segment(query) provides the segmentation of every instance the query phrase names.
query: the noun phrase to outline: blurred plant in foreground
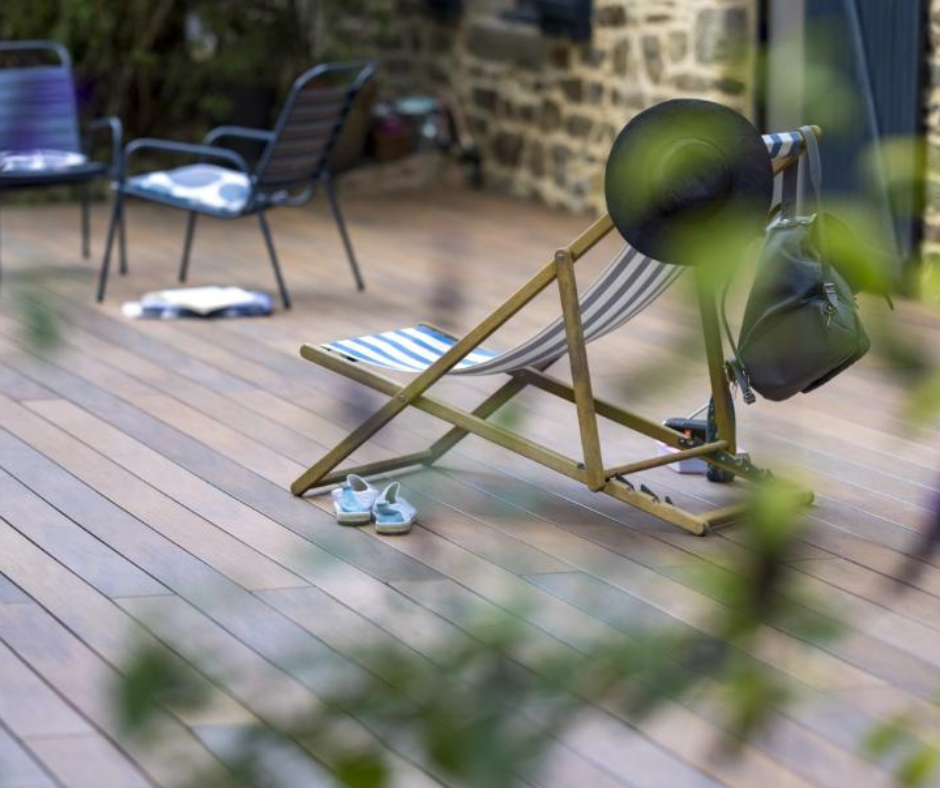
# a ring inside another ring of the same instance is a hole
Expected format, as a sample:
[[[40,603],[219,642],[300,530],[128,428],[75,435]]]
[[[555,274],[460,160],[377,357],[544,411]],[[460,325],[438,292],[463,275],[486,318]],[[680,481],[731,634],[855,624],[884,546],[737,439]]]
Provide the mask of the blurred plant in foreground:
[[[40,353],[52,351],[58,345],[61,334],[60,324],[54,308],[50,305],[48,297],[42,288],[41,283],[36,277],[22,277],[10,286],[11,294],[8,301],[19,318],[19,335],[26,346]]]
[[[575,649],[554,640],[533,649],[526,620],[531,600],[522,600],[497,614],[469,618],[461,624],[468,638],[428,650],[423,658],[405,646],[371,645],[362,662],[382,666],[381,677],[370,673],[365,681],[338,682],[335,690],[314,706],[274,727],[249,726],[221,756],[226,765],[216,774],[196,774],[187,786],[285,786],[270,771],[270,751],[296,744],[331,771],[337,784],[357,788],[379,788],[395,781],[389,751],[405,752],[434,777],[465,788],[510,788],[535,778],[552,749],[592,703],[634,724],[666,702],[680,702],[702,682],[716,683],[723,691],[723,727],[728,733],[715,741],[722,754],[762,729],[790,696],[790,688],[771,670],[748,655],[773,624],[784,621],[788,632],[817,642],[836,633],[821,630],[817,615],[804,616],[789,600],[800,593],[786,561],[803,526],[801,514],[792,496],[773,484],[754,498],[748,529],[750,550],[742,551],[736,571],[716,573],[708,582],[719,589],[725,615],[698,630],[654,629],[616,633]],[[150,718],[160,707],[191,712],[209,700],[184,666],[161,647],[152,646],[139,652],[124,668],[124,679],[116,688],[116,704],[128,731],[146,743],[151,739]],[[379,735],[360,742],[335,736],[351,717]],[[290,662],[317,670],[301,652]]]

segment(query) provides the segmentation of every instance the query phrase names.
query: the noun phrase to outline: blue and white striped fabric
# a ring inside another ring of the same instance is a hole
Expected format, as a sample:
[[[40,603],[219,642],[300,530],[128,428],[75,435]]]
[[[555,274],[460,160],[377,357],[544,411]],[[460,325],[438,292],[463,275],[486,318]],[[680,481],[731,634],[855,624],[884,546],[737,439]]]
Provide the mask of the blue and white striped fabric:
[[[599,338],[620,327],[641,312],[667,289],[686,269],[659,262],[643,255],[628,245],[622,249],[594,283],[579,299],[586,341]],[[459,341],[427,325],[422,325],[325,343],[322,347],[350,359],[393,371],[416,373],[427,369]],[[483,375],[513,372],[528,367],[547,365],[563,356],[568,349],[563,318],[559,318],[523,344],[501,353],[479,347],[459,362],[450,374]],[[772,159],[784,160],[798,154],[803,139],[798,131],[765,135],[764,140]]]
[[[338,340],[324,346],[349,358],[396,371],[409,372],[420,372],[436,361],[456,343],[456,339],[424,324],[352,339]],[[496,358],[500,354],[478,347],[455,367],[455,371],[468,370]]]
[[[792,132],[775,133],[764,135],[763,139],[768,148],[772,160],[789,158],[797,154],[802,144],[802,135],[797,131]]]

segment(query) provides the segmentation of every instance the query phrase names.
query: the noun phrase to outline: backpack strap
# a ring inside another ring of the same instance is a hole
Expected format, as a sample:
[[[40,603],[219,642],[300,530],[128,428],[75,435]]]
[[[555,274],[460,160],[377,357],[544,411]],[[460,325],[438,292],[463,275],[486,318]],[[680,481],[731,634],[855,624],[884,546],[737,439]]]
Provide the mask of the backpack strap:
[[[725,362],[725,366],[729,379],[732,379],[739,389],[746,404],[753,404],[757,399],[751,387],[746,367],[741,359],[738,347],[733,335],[727,316],[726,302],[732,279],[728,277],[722,289],[719,302],[719,316],[732,353],[733,359]]]
[[[797,217],[798,198],[799,162],[796,166],[790,166],[785,169],[782,174],[782,185],[779,218],[785,221],[793,220]]]
[[[804,126],[800,129],[806,149],[805,155],[810,178],[813,211],[815,215],[815,220],[818,230],[820,261],[823,275],[824,287],[831,287],[831,268],[828,242],[825,224],[825,217],[822,207],[821,189],[822,177],[822,169],[818,143],[814,129],[810,126]],[[827,298],[831,294],[827,288]]]

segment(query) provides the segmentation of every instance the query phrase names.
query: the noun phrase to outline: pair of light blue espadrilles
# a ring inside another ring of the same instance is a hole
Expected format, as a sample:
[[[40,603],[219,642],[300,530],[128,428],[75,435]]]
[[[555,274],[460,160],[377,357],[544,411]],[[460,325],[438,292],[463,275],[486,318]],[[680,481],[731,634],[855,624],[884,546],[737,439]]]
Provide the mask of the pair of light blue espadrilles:
[[[342,525],[364,525],[374,520],[376,533],[384,535],[398,535],[408,533],[416,518],[416,510],[400,493],[400,482],[393,482],[381,492],[359,476],[352,474],[347,477],[346,484],[332,491],[332,499],[337,520]]]

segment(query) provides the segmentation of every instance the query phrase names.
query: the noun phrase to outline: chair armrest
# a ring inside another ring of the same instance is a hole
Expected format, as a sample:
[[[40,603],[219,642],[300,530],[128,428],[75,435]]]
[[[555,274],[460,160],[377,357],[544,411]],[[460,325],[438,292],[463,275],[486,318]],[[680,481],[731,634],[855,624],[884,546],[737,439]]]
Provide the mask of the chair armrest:
[[[115,116],[108,116],[91,121],[87,128],[88,134],[85,141],[85,152],[90,155],[91,151],[91,137],[93,133],[107,128],[110,132],[111,146],[111,164],[110,173],[113,175],[119,172],[123,141],[123,127],[119,118]]]
[[[251,173],[245,159],[236,152],[221,147],[198,144],[192,144],[152,138],[139,138],[126,145],[120,164],[120,181],[125,179],[127,162],[131,155],[140,150],[147,149],[189,154],[200,157],[200,159],[209,158],[221,159],[235,165],[239,170],[247,175]]]
[[[267,143],[274,139],[275,135],[272,131],[236,126],[229,125],[217,127],[209,131],[201,142],[206,145],[212,145],[218,140],[227,137],[233,137],[257,141],[260,143]]]

